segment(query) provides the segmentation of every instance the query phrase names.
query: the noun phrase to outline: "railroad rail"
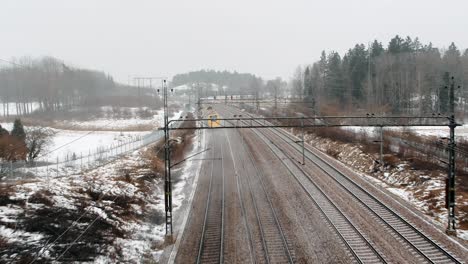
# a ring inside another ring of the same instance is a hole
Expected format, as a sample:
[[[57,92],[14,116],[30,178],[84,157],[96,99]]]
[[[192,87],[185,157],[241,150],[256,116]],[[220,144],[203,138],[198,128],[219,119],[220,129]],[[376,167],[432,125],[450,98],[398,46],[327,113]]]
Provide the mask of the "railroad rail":
[[[262,171],[258,168],[254,162],[251,162],[255,172],[252,176],[248,173],[245,175],[250,198],[255,211],[255,214],[259,230],[258,235],[260,238],[261,243],[254,243],[252,240],[251,242],[258,257],[259,253],[263,253],[264,259],[258,261],[258,263],[294,263],[295,255],[289,244],[284,231],[281,225],[275,209],[269,196],[262,178],[264,177]],[[254,160],[251,151],[242,144],[243,150],[247,153],[250,158],[250,162]]]
[[[202,235],[200,240],[196,264],[197,263],[223,263],[224,251],[224,179],[223,156],[221,158],[220,165],[221,163],[221,177],[218,175],[214,176],[215,164],[219,166],[219,161],[215,162],[216,150],[213,145],[213,155],[209,187],[203,224]],[[222,144],[220,144],[221,154],[222,155]],[[213,140],[213,144],[215,144],[215,140]]]
[[[362,204],[365,209],[387,230],[394,234],[404,243],[410,246],[416,257],[421,257],[423,262],[434,263],[462,263],[449,252],[432,239],[425,235],[406,219],[398,214],[392,209],[385,205],[374,196],[360,186],[354,181],[318,155],[306,147],[306,158],[336,182],[357,201]],[[302,148],[296,144],[297,138],[279,129],[267,129],[301,153]],[[274,144],[272,139],[266,141],[267,143]]]
[[[394,210],[381,202],[374,196],[360,186],[353,180],[337,169],[328,162],[313,152],[308,148],[306,148],[305,158],[311,162],[338,183],[342,188],[359,202],[387,229],[401,238],[401,240],[411,246],[416,253],[423,257],[423,261],[431,263],[462,263],[449,252],[433,240],[420,231],[408,220],[399,214]],[[274,130],[275,133],[291,146],[299,152],[303,149],[293,142],[293,138],[284,131]]]
[[[313,202],[316,208],[321,212],[323,217],[330,227],[334,231],[344,244],[357,263],[387,263],[381,255],[350,220],[338,208],[318,185],[317,186],[295,162],[289,162],[286,154],[276,145],[265,137],[266,136],[257,129],[253,129],[253,132],[264,141],[273,153],[284,165],[289,172]],[[249,154],[250,159],[254,160],[251,152],[247,150]],[[257,174],[261,174],[261,170],[256,167]]]
[[[265,135],[258,131],[254,131],[268,146],[275,155],[285,166],[289,172],[314,203],[317,209],[321,212],[323,217],[331,228],[335,232],[358,263],[387,263],[378,251],[374,247],[370,242],[353,223],[350,219],[343,214],[336,205],[322,189],[318,185],[314,183],[296,162],[290,160],[278,146],[268,140]]]

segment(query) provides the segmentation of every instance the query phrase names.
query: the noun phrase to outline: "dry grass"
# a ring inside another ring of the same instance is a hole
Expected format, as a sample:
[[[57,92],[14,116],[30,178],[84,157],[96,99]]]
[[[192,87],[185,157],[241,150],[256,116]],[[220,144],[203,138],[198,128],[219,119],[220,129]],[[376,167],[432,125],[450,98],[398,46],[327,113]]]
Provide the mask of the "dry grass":
[[[51,206],[53,205],[53,201],[50,198],[52,194],[47,190],[42,190],[35,192],[33,195],[29,197],[28,202],[38,204],[43,204],[47,206]]]
[[[195,129],[185,129],[183,130],[177,130],[171,134],[171,138],[177,138],[180,142],[171,144],[171,158],[172,164],[182,160],[185,156],[192,146]],[[162,174],[164,171],[164,142],[165,141],[161,140],[156,143],[149,154],[150,155],[151,165],[150,165],[153,171],[158,174]],[[184,121],[181,125],[182,128],[194,127],[195,125],[194,121]],[[194,116],[190,113],[188,117],[190,120]]]
[[[396,168],[398,164],[402,163],[401,162],[401,160],[397,157],[393,155],[384,155],[383,160],[385,165],[391,168]]]

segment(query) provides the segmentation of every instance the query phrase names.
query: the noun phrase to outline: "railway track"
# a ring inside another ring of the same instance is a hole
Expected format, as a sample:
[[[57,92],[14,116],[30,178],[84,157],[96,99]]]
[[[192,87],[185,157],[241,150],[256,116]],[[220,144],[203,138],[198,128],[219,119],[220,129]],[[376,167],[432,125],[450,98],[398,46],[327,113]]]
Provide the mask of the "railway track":
[[[308,161],[312,163],[330,177],[357,201],[362,205],[361,207],[368,211],[372,218],[382,225],[385,230],[393,234],[397,240],[410,247],[410,252],[418,259],[422,262],[431,263],[462,263],[449,252],[430,238],[421,232],[405,218],[399,215],[393,210],[381,202],[375,197],[361,187],[355,182],[307,147],[305,154]],[[263,129],[268,131],[275,134],[275,136],[288,144],[298,152],[302,152],[302,147],[295,142],[298,139],[279,129]],[[262,129],[253,129],[257,133],[263,134],[265,143],[270,146],[275,144],[271,137],[268,140],[264,133],[260,132]],[[291,162],[297,167],[297,163]],[[276,144],[276,149],[280,150]],[[311,182],[312,178],[308,177]],[[283,158],[282,161],[287,160]]]
[[[220,144],[217,149],[213,147],[213,153],[210,180],[205,213],[203,224],[202,235],[200,240],[196,264],[197,263],[223,263],[224,241],[224,178],[223,157],[222,155],[220,161],[215,161],[214,155],[219,152],[219,148],[222,154],[222,144]],[[218,173],[214,171],[221,169],[220,175],[213,175]],[[217,130],[212,132],[217,133]]]
[[[311,199],[322,214],[323,217],[331,228],[331,229],[335,231],[357,263],[387,263],[378,251],[374,247],[370,242],[352,222],[348,217],[342,213],[336,205],[322,189],[318,185],[314,183],[296,162],[290,160],[282,150],[268,140],[265,135],[257,131],[254,132],[268,145],[270,149],[275,155],[285,166],[301,187]]]
[[[262,179],[263,175],[261,169],[260,171],[253,161],[252,153],[242,144],[243,151],[250,157],[250,162],[254,169],[253,173],[246,173],[244,182],[248,190],[247,196],[251,198],[246,201],[251,203],[254,209],[256,222],[258,228],[249,228],[252,250],[256,257],[255,263],[294,263],[295,255],[289,244],[272,203],[271,199],[268,194]],[[242,156],[242,162],[247,163],[249,160]],[[230,141],[228,137],[228,142],[232,152]]]
[[[432,239],[425,235],[406,219],[384,204],[371,194],[360,186],[354,181],[338,170],[332,165],[306,147],[306,159],[311,162],[332,178],[336,182],[357,201],[361,203],[362,207],[370,213],[374,219],[381,223],[385,230],[389,231],[399,238],[401,242],[405,243],[411,247],[413,252],[424,262],[433,263],[462,263],[449,252]],[[278,129],[270,130],[291,146],[298,151],[302,151],[303,148],[294,143],[294,138],[285,132]]]
[[[294,162],[287,162],[288,159],[281,149],[268,140],[265,135],[261,133],[257,128],[252,131],[266,143],[277,158],[283,163],[290,173],[311,199],[326,221],[331,229],[335,231],[357,263],[386,263],[382,256],[375,249],[371,244],[355,226],[338,208],[320,188],[308,178],[307,174]],[[246,150],[249,154],[250,159],[253,160],[252,152]],[[261,175],[261,171],[256,166],[257,175]],[[261,181],[263,192],[265,189]],[[255,196],[254,202],[259,199]],[[270,202],[271,209],[274,210]]]

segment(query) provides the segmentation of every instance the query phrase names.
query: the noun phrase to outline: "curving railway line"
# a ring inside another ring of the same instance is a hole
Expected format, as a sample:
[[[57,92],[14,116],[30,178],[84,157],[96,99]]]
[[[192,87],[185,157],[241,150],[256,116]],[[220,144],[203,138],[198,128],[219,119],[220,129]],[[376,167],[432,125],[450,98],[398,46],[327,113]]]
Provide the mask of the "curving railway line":
[[[262,129],[252,129],[281,161],[320,210],[330,226],[340,238],[358,263],[387,263],[386,257],[379,253],[372,244],[340,209],[334,203],[320,187],[316,184],[314,179],[297,162],[302,151],[302,147],[297,144],[297,138],[280,129],[266,128]],[[421,263],[463,263],[432,239],[420,231],[406,219],[361,187],[354,181],[317,154],[307,146],[304,155],[308,161],[306,166],[313,166],[331,179],[356,202],[360,204],[362,209],[366,211],[371,218],[382,226],[382,230],[391,234]],[[222,110],[230,114],[238,114],[237,110],[225,108]]]

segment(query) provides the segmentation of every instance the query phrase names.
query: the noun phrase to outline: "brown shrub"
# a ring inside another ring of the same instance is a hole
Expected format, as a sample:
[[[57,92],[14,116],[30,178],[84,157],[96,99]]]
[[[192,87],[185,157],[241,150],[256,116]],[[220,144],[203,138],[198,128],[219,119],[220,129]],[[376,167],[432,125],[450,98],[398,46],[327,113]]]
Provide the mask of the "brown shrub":
[[[326,153],[331,156],[335,158],[339,158],[338,157],[340,153],[341,152],[333,148],[330,148],[326,150]]]
[[[47,206],[51,206],[53,205],[53,201],[49,198],[53,195],[47,190],[42,190],[35,192],[30,198],[29,196],[28,202],[33,203],[39,204],[43,204]]]
[[[385,165],[391,167],[391,168],[395,168],[400,162],[400,159],[397,157],[393,155],[384,155],[383,160]]]
[[[0,138],[0,158],[2,158],[8,161],[10,161],[25,160],[28,152],[28,150],[24,141],[14,136],[9,135],[5,134],[7,135],[1,135]]]
[[[438,170],[442,170],[445,169],[438,164],[431,161],[421,159],[421,158],[414,157],[409,159],[412,169],[417,170],[427,170],[431,171]]]

